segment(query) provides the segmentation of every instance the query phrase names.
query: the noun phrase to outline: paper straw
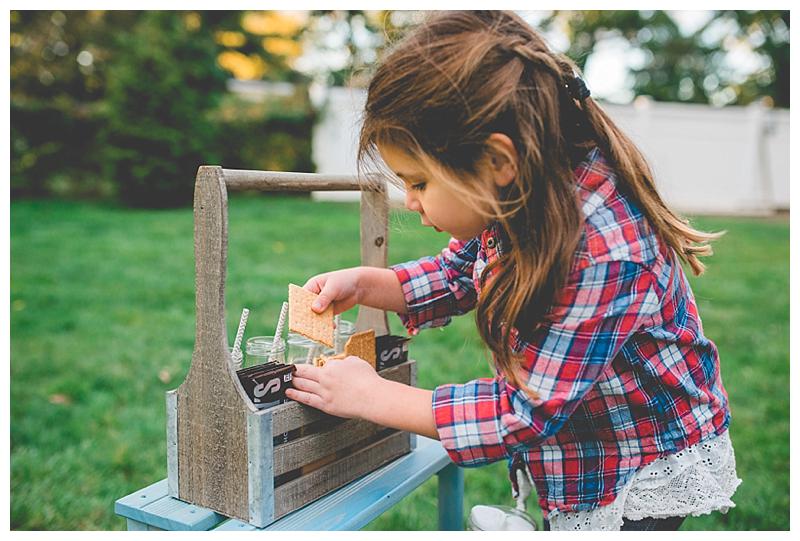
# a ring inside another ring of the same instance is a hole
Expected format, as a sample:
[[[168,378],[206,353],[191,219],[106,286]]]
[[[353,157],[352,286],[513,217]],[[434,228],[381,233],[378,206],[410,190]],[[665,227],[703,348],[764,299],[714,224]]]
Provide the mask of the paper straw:
[[[234,371],[237,371],[242,368],[243,358],[241,351],[235,350],[231,352],[231,361],[233,365]]]
[[[249,313],[249,309],[244,308],[242,312],[233,348],[233,353],[241,355],[241,344],[243,337]]]
[[[270,356],[270,361],[274,361],[277,355],[278,344],[280,343],[287,312],[288,312],[288,302],[283,302],[276,329],[275,334],[273,338],[272,348]]]

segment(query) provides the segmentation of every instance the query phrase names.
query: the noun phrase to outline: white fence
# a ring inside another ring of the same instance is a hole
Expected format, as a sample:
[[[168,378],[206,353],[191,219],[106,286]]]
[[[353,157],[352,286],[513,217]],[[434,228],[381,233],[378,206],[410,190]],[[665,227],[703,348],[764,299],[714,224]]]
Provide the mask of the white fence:
[[[605,105],[604,109],[634,141],[646,155],[653,169],[660,192],[672,207],[683,213],[759,215],[789,209],[789,110],[770,110],[761,106],[715,108],[711,106],[654,102],[640,98],[631,106]],[[314,129],[312,151],[318,173],[354,174],[356,170],[355,157],[360,115],[364,105],[365,91],[358,89],[331,88],[318,98],[327,101],[320,121]],[[317,192],[314,198],[353,200],[358,196],[355,192]],[[397,204],[402,204],[403,194],[392,187],[391,198]]]

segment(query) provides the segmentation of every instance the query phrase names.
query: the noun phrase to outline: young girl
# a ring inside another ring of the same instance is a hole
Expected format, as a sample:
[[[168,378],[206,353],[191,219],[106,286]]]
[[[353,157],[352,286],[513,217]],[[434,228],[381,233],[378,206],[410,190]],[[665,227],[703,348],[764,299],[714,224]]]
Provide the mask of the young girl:
[[[507,458],[515,497],[534,484],[547,529],[677,529],[685,516],[727,510],[739,482],[728,429],[730,415],[715,345],[704,336],[695,300],[679,259],[699,275],[705,269],[698,256],[712,253],[708,242],[719,235],[697,231],[668,209],[658,194],[646,161],[590,96],[572,61],[549,50],[541,37],[515,13],[500,11],[435,13],[392,48],[370,81],[357,162],[384,163],[407,188],[406,207],[420,214],[422,224],[451,234],[450,244],[437,255],[385,268],[356,267],[317,275],[304,286],[319,295],[317,311],[332,303],[337,314],[359,304],[397,312],[411,335],[474,309],[479,334],[493,354],[495,377],[438,386],[432,392],[385,380],[356,356],[320,367],[298,365],[290,398],[340,417],[358,418],[438,439],[456,464],[471,468]]]

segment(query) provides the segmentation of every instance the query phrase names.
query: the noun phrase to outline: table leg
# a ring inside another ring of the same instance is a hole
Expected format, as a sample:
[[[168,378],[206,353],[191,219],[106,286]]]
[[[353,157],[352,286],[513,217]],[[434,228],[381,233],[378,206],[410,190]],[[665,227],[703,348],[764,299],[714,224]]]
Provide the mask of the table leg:
[[[438,499],[439,521],[439,529],[445,531],[459,531],[463,530],[463,503],[464,483],[463,470],[454,464],[451,463],[437,473],[438,477]]]

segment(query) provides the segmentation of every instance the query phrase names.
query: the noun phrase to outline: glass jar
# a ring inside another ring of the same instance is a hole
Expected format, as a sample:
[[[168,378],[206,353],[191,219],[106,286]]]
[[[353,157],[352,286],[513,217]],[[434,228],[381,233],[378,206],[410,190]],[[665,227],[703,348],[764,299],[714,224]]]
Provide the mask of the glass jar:
[[[322,349],[322,345],[302,335],[295,333],[288,333],[287,341],[288,349],[286,357],[289,363],[294,364],[300,364],[311,363],[314,357],[318,356]]]
[[[257,336],[247,339],[245,349],[246,357],[243,367],[249,367],[265,363],[271,360],[277,362],[282,363],[286,363],[285,351],[286,345],[283,339],[280,338],[276,346],[275,357],[272,359],[273,341],[274,336]]]
[[[537,526],[533,518],[527,513],[512,507],[503,505],[475,505],[471,510],[468,521],[468,530],[473,531],[525,531],[536,530]]]
[[[355,332],[355,323],[346,320],[340,319],[337,327],[334,331],[335,338],[334,347],[336,353],[340,353],[344,351],[344,346],[348,340]]]

